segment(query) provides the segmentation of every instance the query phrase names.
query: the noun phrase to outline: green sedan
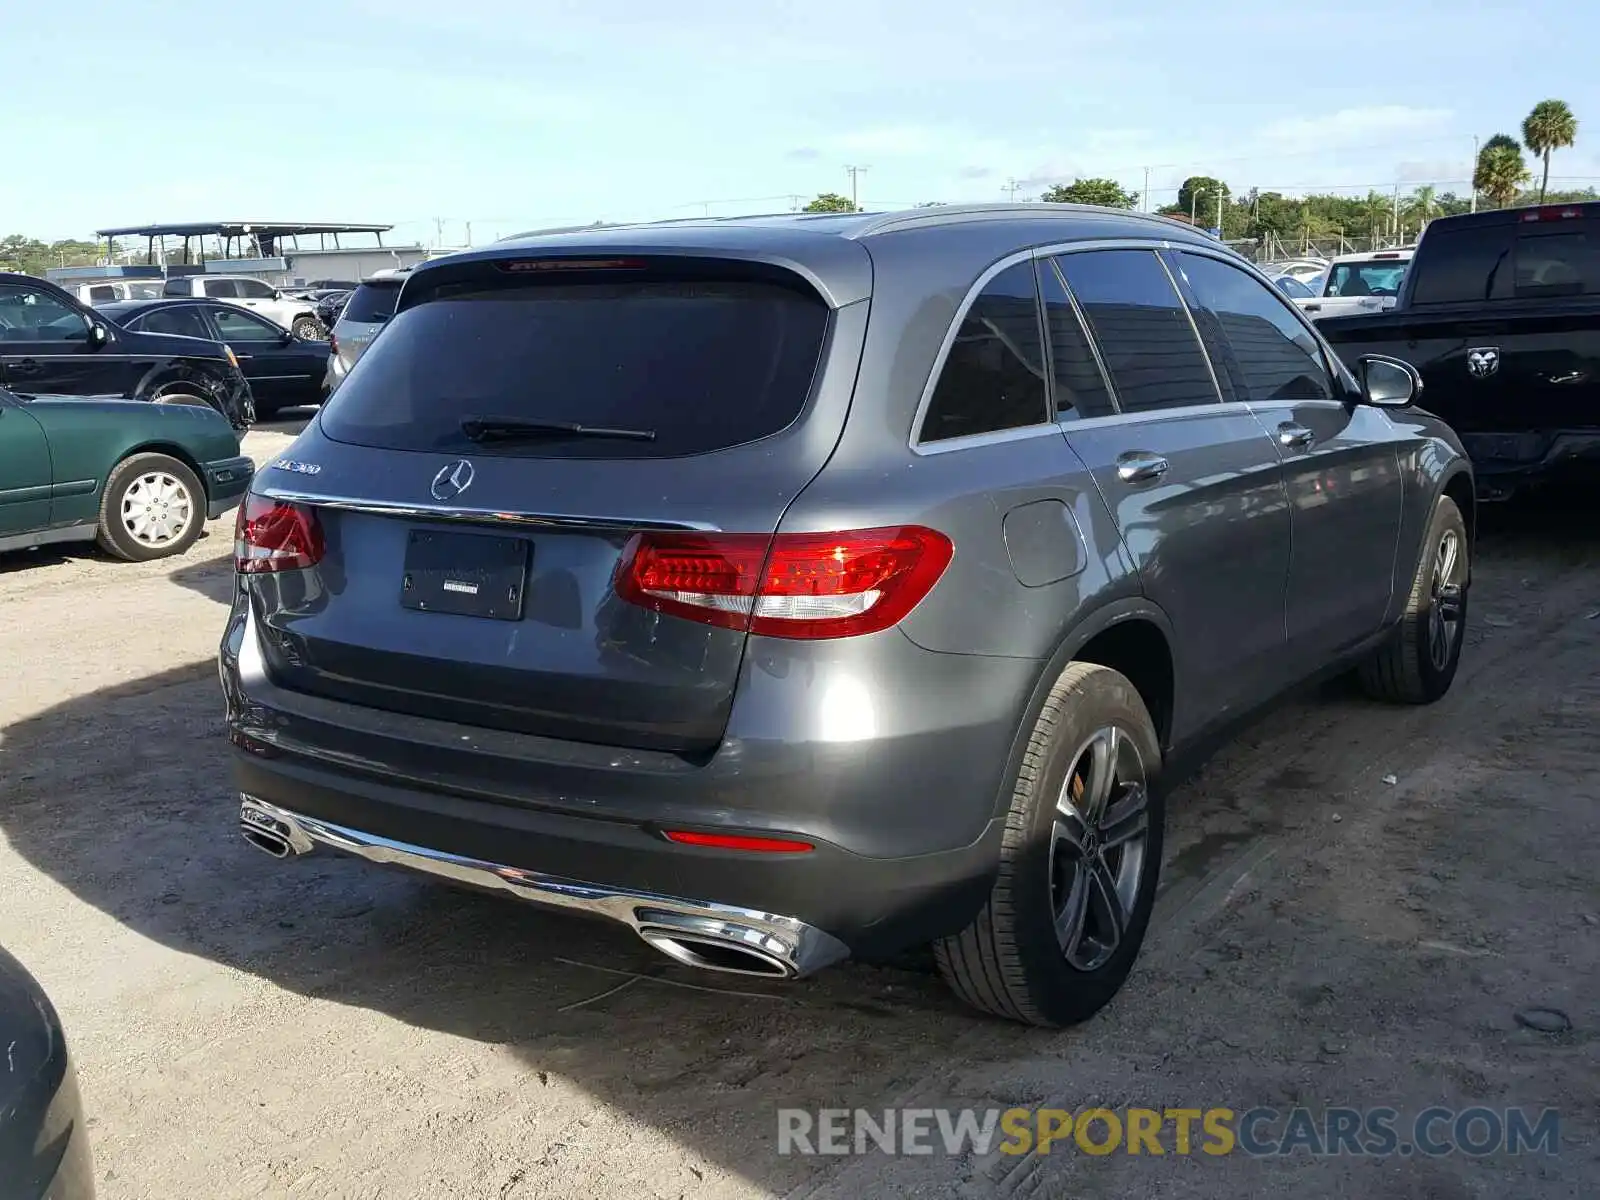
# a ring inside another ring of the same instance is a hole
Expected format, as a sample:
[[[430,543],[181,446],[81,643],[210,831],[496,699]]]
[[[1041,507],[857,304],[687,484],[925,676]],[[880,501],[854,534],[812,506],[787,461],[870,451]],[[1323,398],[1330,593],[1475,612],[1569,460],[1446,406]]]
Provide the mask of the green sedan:
[[[252,460],[240,455],[239,437],[226,419],[208,407],[42,395],[19,396],[0,388],[0,552],[75,541],[96,541],[104,551],[125,560],[144,561],[181,553],[197,539],[207,519],[217,518],[238,504],[254,473]]]

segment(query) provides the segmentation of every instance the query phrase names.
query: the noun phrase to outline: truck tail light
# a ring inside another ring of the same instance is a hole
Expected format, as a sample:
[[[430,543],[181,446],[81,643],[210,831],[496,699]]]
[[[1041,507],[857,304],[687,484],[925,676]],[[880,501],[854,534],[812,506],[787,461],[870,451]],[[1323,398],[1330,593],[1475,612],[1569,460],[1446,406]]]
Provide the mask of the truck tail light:
[[[841,638],[878,632],[899,623],[931,590],[952,560],[953,545],[945,535],[918,525],[830,533],[637,535],[624,552],[616,577],[616,592],[627,601],[658,612],[714,626],[791,639]]]
[[[322,531],[315,512],[308,507],[249,493],[240,505],[236,524],[235,567],[237,572],[245,574],[265,573],[304,569],[316,564],[322,559],[325,547]]]
[[[1585,214],[1583,206],[1560,205],[1533,207],[1522,213],[1520,220],[1525,223],[1571,219],[1581,219]]]

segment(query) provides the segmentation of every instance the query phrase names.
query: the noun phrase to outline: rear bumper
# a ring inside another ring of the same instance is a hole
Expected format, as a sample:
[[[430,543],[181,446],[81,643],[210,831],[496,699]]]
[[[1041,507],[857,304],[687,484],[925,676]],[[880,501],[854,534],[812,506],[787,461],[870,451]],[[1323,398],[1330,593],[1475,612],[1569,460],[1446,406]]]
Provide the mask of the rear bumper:
[[[929,670],[965,672],[956,682],[930,683],[942,696],[918,706],[919,681],[899,679],[898,712],[885,711],[873,741],[829,746],[768,725],[784,707],[778,689],[812,688],[808,673],[760,671],[745,679],[724,746],[706,762],[455,725],[283,690],[265,675],[247,591],[241,593],[219,654],[237,792],[306,821],[343,831],[321,844],[354,853],[351,843],[407,849],[382,860],[435,874],[417,860],[484,863],[479,879],[538,903],[579,890],[782,916],[828,935],[857,955],[885,955],[964,928],[991,892],[1003,828],[996,806],[1021,718],[1041,666],[1035,662],[928,653],[899,637],[889,652],[933,660]],[[666,840],[665,829],[797,838],[812,843],[810,852],[765,853],[686,845]],[[510,878],[555,880],[555,888],[504,885]]]
[[[208,519],[215,520],[238,505],[249,486],[255,470],[253,460],[243,455],[233,458],[215,461],[204,464],[205,485],[208,497]]]
[[[1493,432],[1458,432],[1461,443],[1472,461],[1481,493],[1489,495],[1505,494],[1524,484],[1552,481],[1563,478],[1600,475],[1600,427],[1501,433]]]

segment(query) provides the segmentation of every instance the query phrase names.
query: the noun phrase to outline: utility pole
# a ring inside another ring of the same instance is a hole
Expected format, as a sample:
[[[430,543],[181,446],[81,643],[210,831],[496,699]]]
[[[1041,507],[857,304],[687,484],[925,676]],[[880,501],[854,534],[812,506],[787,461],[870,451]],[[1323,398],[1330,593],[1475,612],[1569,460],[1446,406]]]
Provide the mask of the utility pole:
[[[445,221],[443,217],[435,217],[436,230],[435,249],[443,246],[443,229]]]
[[[1476,184],[1476,176],[1479,157],[1480,153],[1478,136],[1473,136],[1474,148],[1471,169],[1472,178],[1471,183],[1471,204],[1470,211],[1475,213],[1477,209],[1478,190]]]
[[[847,165],[845,169],[850,179],[852,210],[857,212],[861,211],[858,199],[858,176],[871,168],[865,166]]]
[[[471,228],[471,221],[465,222],[465,237],[466,247],[470,249],[473,246]]]
[[[1393,221],[1392,234],[1396,240],[1396,244],[1403,240],[1400,235],[1400,191],[1398,181],[1394,186],[1393,213]]]
[[[1014,178],[1009,178],[1001,190],[1007,191],[1009,203],[1016,203],[1016,195],[1022,185]]]
[[[1223,216],[1224,194],[1225,189],[1219,185],[1217,197],[1217,218],[1216,227],[1219,240],[1223,238]]]
[[[1149,193],[1150,167],[1144,167],[1144,186],[1141,195],[1141,211],[1146,213],[1150,212]]]

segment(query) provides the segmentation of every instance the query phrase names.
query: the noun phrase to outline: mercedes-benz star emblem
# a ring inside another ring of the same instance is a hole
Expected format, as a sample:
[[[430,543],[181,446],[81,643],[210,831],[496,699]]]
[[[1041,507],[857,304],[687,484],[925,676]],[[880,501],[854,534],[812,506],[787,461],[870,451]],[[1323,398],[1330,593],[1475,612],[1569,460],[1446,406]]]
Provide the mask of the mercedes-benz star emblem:
[[[472,464],[466,460],[459,460],[444,467],[433,478],[431,489],[432,496],[439,501],[449,501],[458,497],[471,485],[475,473]]]

